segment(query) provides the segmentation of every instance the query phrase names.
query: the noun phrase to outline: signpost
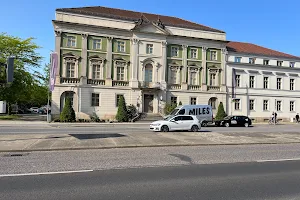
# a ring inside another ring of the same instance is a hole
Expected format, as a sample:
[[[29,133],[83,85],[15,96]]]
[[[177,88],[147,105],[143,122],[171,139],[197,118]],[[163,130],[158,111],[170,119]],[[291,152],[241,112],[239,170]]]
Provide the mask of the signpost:
[[[51,121],[51,117],[49,115],[50,97],[50,92],[52,92],[54,90],[56,77],[58,65],[58,54],[55,52],[54,52],[50,54],[50,69],[49,71],[50,75],[48,96],[47,109],[47,122],[49,122]]]

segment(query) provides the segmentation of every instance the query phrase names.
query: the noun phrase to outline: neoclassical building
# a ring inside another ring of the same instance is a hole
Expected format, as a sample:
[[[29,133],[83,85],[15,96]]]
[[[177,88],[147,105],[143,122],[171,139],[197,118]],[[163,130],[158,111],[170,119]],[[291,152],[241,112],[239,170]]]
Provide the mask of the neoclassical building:
[[[185,20],[179,18],[103,7],[85,7],[81,8],[65,8],[56,10],[56,17],[53,23],[55,34],[55,50],[60,56],[58,73],[57,73],[55,89],[52,94],[52,114],[58,115],[62,109],[66,97],[71,98],[76,113],[78,118],[86,118],[94,112],[101,118],[113,118],[117,111],[117,102],[121,95],[125,96],[126,103],[136,105],[141,112],[162,114],[166,102],[189,104],[211,104],[215,111],[221,100],[226,106],[228,98],[226,84],[226,33],[222,31]]]
[[[277,112],[279,120],[290,121],[291,118],[295,117],[296,113],[300,113],[300,58],[298,57],[276,51],[253,44],[238,42],[230,42],[227,44],[228,56],[226,69],[227,75],[226,84],[228,88],[227,111],[228,114],[239,114],[249,116],[257,121],[268,121],[271,116],[272,112]]]

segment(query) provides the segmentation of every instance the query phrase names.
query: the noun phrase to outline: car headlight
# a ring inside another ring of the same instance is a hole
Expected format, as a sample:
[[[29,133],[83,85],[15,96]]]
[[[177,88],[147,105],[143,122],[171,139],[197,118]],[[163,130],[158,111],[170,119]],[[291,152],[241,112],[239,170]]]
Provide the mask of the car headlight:
[[[152,126],[160,126],[160,124],[152,124]]]

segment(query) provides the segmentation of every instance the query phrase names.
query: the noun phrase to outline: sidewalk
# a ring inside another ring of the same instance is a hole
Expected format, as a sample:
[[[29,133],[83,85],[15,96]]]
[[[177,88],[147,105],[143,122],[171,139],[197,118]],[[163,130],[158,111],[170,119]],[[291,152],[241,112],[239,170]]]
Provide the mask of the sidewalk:
[[[287,133],[283,134],[279,133],[219,133],[206,131],[198,132],[197,133],[191,132],[148,133],[121,133],[123,134],[115,133],[85,134],[40,134],[0,135],[0,152],[26,151],[42,151],[65,150],[94,149],[119,148],[146,147],[173,146],[188,146],[211,145],[236,145],[259,144],[281,144],[300,143],[300,134],[294,133]]]

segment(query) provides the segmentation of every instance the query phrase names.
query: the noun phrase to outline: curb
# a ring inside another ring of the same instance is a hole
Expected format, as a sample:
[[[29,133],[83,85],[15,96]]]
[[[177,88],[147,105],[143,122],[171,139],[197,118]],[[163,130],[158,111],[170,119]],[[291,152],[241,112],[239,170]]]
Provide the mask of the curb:
[[[209,146],[233,146],[252,145],[276,145],[280,144],[282,145],[287,144],[285,145],[292,144],[300,144],[300,142],[282,142],[284,143],[278,142],[264,142],[262,143],[238,143],[218,144],[173,144],[153,145],[138,145],[122,146],[118,146],[98,147],[87,147],[69,148],[65,148],[45,149],[39,149],[25,150],[27,149],[21,150],[0,150],[0,153],[17,152],[43,152],[50,151],[48,152],[55,151],[65,151],[84,150],[95,150],[100,149],[98,150],[105,149],[114,149],[133,148],[142,148],[161,147],[182,147]]]

